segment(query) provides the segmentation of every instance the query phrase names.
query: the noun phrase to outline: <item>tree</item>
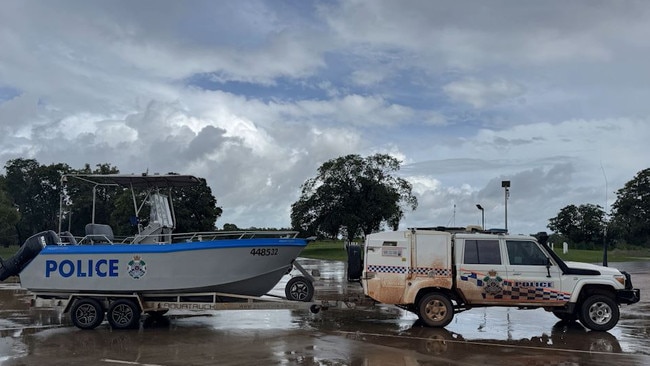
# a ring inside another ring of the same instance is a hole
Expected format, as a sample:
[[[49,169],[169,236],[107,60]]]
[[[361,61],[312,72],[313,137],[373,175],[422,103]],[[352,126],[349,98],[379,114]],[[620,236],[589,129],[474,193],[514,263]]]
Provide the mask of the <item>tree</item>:
[[[605,214],[601,206],[592,204],[584,204],[579,206],[569,205],[561,209],[556,217],[549,219],[549,223],[547,227],[551,230],[560,234],[567,238],[571,243],[580,245],[580,246],[592,249],[597,245],[602,243],[606,225]]]
[[[68,164],[52,164],[48,166],[41,165],[34,159],[15,159],[8,161],[5,166],[6,174],[6,189],[20,210],[21,217],[16,226],[18,235],[18,239],[21,243],[28,237],[37,232],[56,228],[58,224],[58,217],[61,187],[61,176],[70,170]]]
[[[650,246],[650,167],[637,173],[635,177],[624,185],[625,186],[617,191],[617,199],[612,206],[612,229],[613,233],[622,239],[631,244],[637,245]]]
[[[0,176],[0,245],[6,246],[18,244],[19,243],[16,229],[16,225],[20,219],[20,213],[17,208],[12,202],[12,200],[7,196],[5,185],[5,179]]]
[[[386,154],[376,154],[365,158],[358,155],[349,155],[330,160],[319,167],[317,176],[309,179],[301,186],[301,197],[292,206],[291,219],[293,228],[301,231],[303,235],[322,235],[333,238],[341,234],[350,240],[362,233],[366,235],[381,228],[382,223],[396,229],[404,215],[403,207],[408,207],[415,211],[417,207],[417,198],[412,195],[412,185],[407,181],[392,174],[400,169],[400,161]]]
[[[93,170],[88,163],[82,169],[74,170],[62,163],[45,166],[32,159],[17,159],[6,162],[6,177],[0,177],[0,242],[3,245],[2,236],[12,237],[17,235],[17,241],[21,243],[28,237],[39,231],[48,230],[57,230],[59,223],[59,211],[63,212],[61,231],[69,230],[75,235],[83,236],[85,232],[85,225],[92,222],[94,215],[94,223],[110,224],[117,236],[128,236],[137,233],[137,228],[132,225],[131,217],[135,214],[132,195],[129,189],[112,185],[95,185],[86,181],[70,178],[64,183],[62,178],[64,174],[119,174],[119,169],[107,163],[96,165]],[[171,191],[177,220],[176,231],[210,231],[215,229],[215,221],[222,213],[223,208],[216,206],[216,200],[205,180],[201,178],[201,185],[194,187],[175,188]],[[145,192],[136,192],[140,202],[146,197]],[[148,209],[143,209],[140,213],[140,217],[148,217]],[[14,220],[18,220],[13,230],[7,229],[7,225],[11,226]],[[95,198],[93,215],[93,194]],[[13,200],[7,202],[9,196]]]
[[[239,229],[235,224],[229,223],[225,223],[223,227],[223,231],[238,231]]]
[[[197,186],[177,188],[172,189],[172,196],[176,219],[176,231],[181,232],[204,231],[211,231],[215,230],[216,221],[221,215],[223,211],[221,207],[217,206],[217,200],[213,195],[210,188],[204,178],[200,178],[201,184]]]
[[[135,223],[140,222],[146,226],[149,218],[149,206],[140,204],[147,198],[147,192],[143,190],[135,190],[136,201],[140,207],[136,216],[131,190],[121,187],[104,185],[96,187],[96,202],[95,223],[108,223],[113,229],[116,236],[129,236],[138,233]],[[199,186],[187,187],[175,187],[170,190],[161,188],[161,194],[171,195],[176,219],[176,232],[207,231],[215,230],[215,222],[222,213],[222,207],[215,206],[217,202],[204,178],[199,178],[201,182]],[[73,214],[72,225],[77,232],[83,233],[84,226],[92,220],[92,189],[93,185],[83,181],[78,181],[71,179],[69,183],[76,181],[71,187],[69,193],[72,202]],[[79,172],[83,174],[118,174],[119,170],[107,164],[102,164],[93,172],[88,166]]]
[[[64,221],[64,225],[62,229],[67,230],[68,225],[71,229],[71,232],[76,235],[85,235],[85,225],[89,223],[93,222],[93,190],[95,188],[94,223],[103,224],[108,224],[112,226],[116,235],[125,235],[120,229],[120,223],[113,217],[116,207],[117,197],[123,194],[124,189],[116,186],[99,185],[95,185],[86,181],[73,178],[69,178],[65,186],[64,197],[66,204],[64,209],[68,214]],[[85,174],[119,174],[119,169],[107,163],[102,164],[97,164],[93,170],[89,164],[85,164],[84,168],[69,172],[76,175]],[[131,195],[128,192],[128,199],[123,199],[132,205]],[[129,216],[121,218],[126,222]]]

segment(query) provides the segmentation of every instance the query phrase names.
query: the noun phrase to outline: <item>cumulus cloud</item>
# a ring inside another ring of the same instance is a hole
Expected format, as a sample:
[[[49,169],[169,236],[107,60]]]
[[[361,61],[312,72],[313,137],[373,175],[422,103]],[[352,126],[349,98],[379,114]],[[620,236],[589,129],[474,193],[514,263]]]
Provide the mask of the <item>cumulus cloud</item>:
[[[650,6],[644,3],[593,3],[589,1],[530,3],[503,0],[488,5],[481,1],[435,2],[354,1],[283,4],[253,0],[223,3],[196,0],[189,5],[173,1],[49,2],[2,2],[0,9],[0,159],[35,158],[42,163],[66,162],[75,168],[109,162],[125,172],[175,172],[195,174],[207,179],[225,212],[218,225],[228,222],[243,226],[287,227],[290,204],[297,199],[300,186],[324,161],[347,154],[389,153],[406,163],[399,174],[412,182],[421,206],[407,215],[404,226],[477,223],[476,202],[484,205],[489,226],[502,226],[499,218],[504,206],[500,180],[512,180],[512,226],[520,232],[537,232],[566,203],[603,202],[605,190],[614,191],[647,165],[650,110],[647,65],[650,53],[639,34],[648,33]]]
[[[502,80],[491,82],[482,82],[475,79],[467,79],[465,80],[455,81],[448,84],[443,87],[444,92],[451,98],[455,100],[467,103],[476,108],[481,108],[487,105],[495,104],[503,100],[521,96],[523,93],[523,89],[521,86]]]

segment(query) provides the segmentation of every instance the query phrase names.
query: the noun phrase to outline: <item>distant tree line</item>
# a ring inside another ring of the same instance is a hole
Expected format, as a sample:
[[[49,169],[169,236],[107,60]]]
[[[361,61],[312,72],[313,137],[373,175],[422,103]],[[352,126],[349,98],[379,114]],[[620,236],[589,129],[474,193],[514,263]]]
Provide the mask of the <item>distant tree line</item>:
[[[64,186],[62,177],[67,174],[118,174],[120,169],[109,164],[99,164],[93,169],[87,164],[81,169],[74,169],[64,163],[46,165],[40,164],[35,160],[18,158],[7,162],[5,166],[5,175],[0,175],[0,244],[5,246],[23,243],[27,237],[44,230],[57,230],[59,226],[59,217],[62,216],[61,224],[63,232],[68,230],[74,235],[82,236],[86,224],[91,222],[92,210],[93,184],[70,178]],[[217,202],[205,180],[200,178],[201,184],[195,187],[173,188],[171,192],[173,197],[177,232],[198,231],[210,231],[215,229],[215,222],[222,213],[222,208],[217,206]],[[136,222],[146,223],[149,211],[144,207],[138,218],[134,217],[133,199],[130,190],[119,187],[107,186],[97,186],[96,190],[95,211],[95,223],[110,224],[116,236],[127,236],[137,233]],[[145,192],[139,192],[139,199],[144,199]]]
[[[394,174],[399,170],[401,162],[389,155],[377,154],[365,158],[358,155],[347,155],[327,161],[320,166],[315,177],[305,181],[301,187],[301,196],[291,207],[291,224],[303,237],[310,236],[333,238],[343,237],[349,240],[383,229],[397,229],[406,209],[415,210],[418,204],[410,183]],[[92,211],[92,184],[68,181],[64,189],[61,177],[66,174],[118,174],[120,169],[109,164],[99,164],[92,168],[87,164],[81,169],[73,169],[65,163],[43,165],[32,159],[13,159],[5,164],[5,175],[0,175],[0,245],[21,244],[28,237],[40,231],[58,228],[60,214],[62,230],[69,230],[75,235],[83,235],[85,225],[90,222]],[[567,205],[546,226],[553,232],[549,241],[556,243],[565,241],[579,248],[601,248],[605,241],[611,247],[623,244],[650,247],[650,168],[641,171],[622,188],[617,191],[617,198],[608,216],[601,206],[593,204]],[[178,232],[216,230],[215,222],[223,213],[205,180],[199,186],[172,190]],[[98,186],[96,190],[95,211],[95,223],[109,223],[117,236],[135,235],[133,200],[130,191],[117,187]],[[222,230],[277,230],[270,228],[238,228],[234,223],[226,223]],[[138,219],[146,223],[148,211],[143,208]]]
[[[602,248],[605,243],[611,248],[625,244],[644,247],[650,247],[650,167],[637,173],[635,177],[618,190],[616,200],[607,216],[602,206],[594,204],[569,205],[561,209],[557,215],[549,220],[548,228],[554,232],[551,236],[551,241],[556,243],[565,241],[580,249],[587,249]]]

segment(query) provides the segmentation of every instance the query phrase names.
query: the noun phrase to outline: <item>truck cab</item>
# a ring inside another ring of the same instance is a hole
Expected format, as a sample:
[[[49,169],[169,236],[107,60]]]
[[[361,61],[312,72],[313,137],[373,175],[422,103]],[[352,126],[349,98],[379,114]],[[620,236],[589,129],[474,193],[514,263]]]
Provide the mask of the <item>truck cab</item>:
[[[497,306],[510,306],[528,309],[543,308],[565,321],[579,321],[590,330],[610,330],[619,320],[619,304],[632,304],[639,301],[641,291],[633,288],[629,274],[610,268],[583,263],[565,262],[547,246],[538,242],[534,236],[496,234],[475,229],[437,227],[371,234],[366,238],[364,269],[362,275],[362,284],[366,295],[381,303],[396,305],[415,313],[429,326],[445,327],[455,314],[474,307]]]

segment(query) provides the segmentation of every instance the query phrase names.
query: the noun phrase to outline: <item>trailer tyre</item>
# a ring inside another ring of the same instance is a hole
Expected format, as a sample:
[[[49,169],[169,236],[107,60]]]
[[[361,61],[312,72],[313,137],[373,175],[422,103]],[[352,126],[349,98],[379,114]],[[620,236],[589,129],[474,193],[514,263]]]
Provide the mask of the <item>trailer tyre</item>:
[[[72,323],[78,328],[86,330],[94,329],[102,323],[104,319],[104,310],[101,304],[97,300],[90,298],[82,298],[76,300],[72,306],[70,313]]]
[[[581,310],[579,314],[581,323],[588,328],[595,331],[606,331],[612,329],[618,322],[620,315],[619,308],[615,301],[611,297],[603,295],[592,295],[584,300],[581,306]]]
[[[132,299],[119,299],[112,302],[108,311],[108,321],[113,329],[131,329],[139,326],[141,312],[138,305]]]
[[[314,295],[314,289],[313,285],[311,281],[305,277],[301,276],[297,276],[290,279],[287,283],[285,290],[285,294],[287,299],[293,301],[298,301],[307,302],[311,301]]]
[[[421,298],[418,304],[418,315],[422,322],[428,326],[433,327],[444,327],[450,323],[453,318],[454,312],[451,301],[446,295],[439,293],[430,293]]]

